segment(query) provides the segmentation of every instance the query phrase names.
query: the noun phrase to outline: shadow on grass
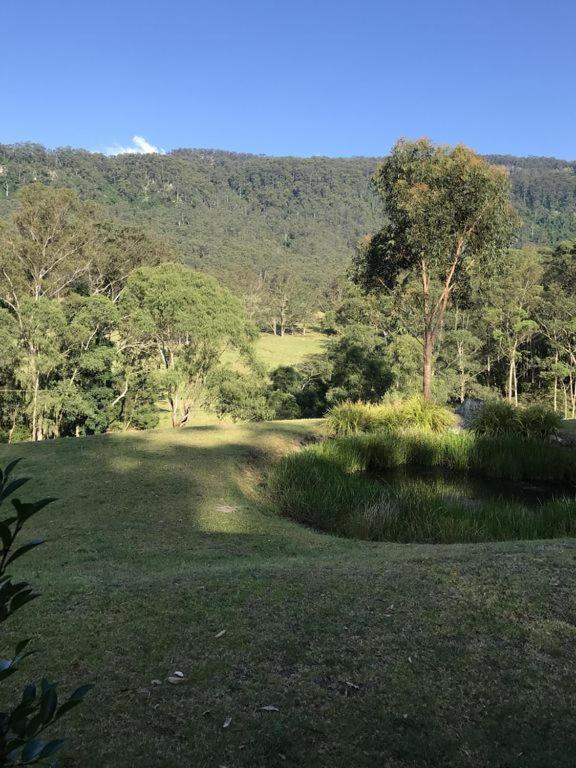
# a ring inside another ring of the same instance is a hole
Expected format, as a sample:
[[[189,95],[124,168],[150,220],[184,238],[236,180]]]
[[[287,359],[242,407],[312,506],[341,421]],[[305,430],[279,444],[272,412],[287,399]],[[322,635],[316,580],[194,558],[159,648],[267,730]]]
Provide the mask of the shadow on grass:
[[[572,767],[575,746],[573,617],[576,610],[573,559],[557,550],[548,558],[542,546],[531,560],[520,548],[438,548],[444,559],[407,559],[418,547],[405,548],[406,561],[389,559],[387,545],[372,546],[373,559],[350,556],[320,561],[313,551],[321,544],[334,552],[340,543],[256,511],[242,478],[257,452],[279,450],[308,437],[310,430],[295,422],[114,435],[0,449],[0,461],[21,454],[24,471],[34,476],[25,497],[56,494],[62,499],[37,518],[37,532],[52,540],[29,560],[46,595],[33,606],[34,628],[47,649],[43,663],[67,685],[79,678],[97,680],[92,702],[75,716],[70,747],[85,768],[234,765],[238,768],[345,766],[405,768]],[[190,678],[183,686],[150,685],[178,668]],[[288,566],[282,555],[306,551],[315,555]],[[264,705],[275,705],[279,711],[262,712]],[[229,729],[221,729],[226,717],[233,717]]]
[[[295,423],[286,422],[269,425],[215,425],[149,432],[107,435],[0,447],[0,464],[18,455],[22,457],[21,473],[34,478],[21,494],[28,499],[55,494],[60,499],[36,520],[30,532],[59,542],[61,547],[45,547],[38,556],[57,569],[64,549],[68,565],[120,570],[138,568],[148,571],[180,568],[212,560],[297,553],[300,545],[287,536],[274,536],[277,528],[285,526],[286,522],[258,513],[252,491],[258,476],[247,476],[255,462],[261,462],[264,454],[284,449],[308,436],[311,430]],[[303,530],[301,536],[307,551],[317,535]]]

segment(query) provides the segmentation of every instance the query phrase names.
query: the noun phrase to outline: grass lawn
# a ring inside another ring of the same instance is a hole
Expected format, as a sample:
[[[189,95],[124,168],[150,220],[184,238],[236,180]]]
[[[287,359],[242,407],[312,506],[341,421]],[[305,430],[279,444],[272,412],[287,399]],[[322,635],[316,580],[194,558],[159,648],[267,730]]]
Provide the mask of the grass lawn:
[[[296,365],[303,362],[312,355],[324,352],[327,336],[317,332],[310,331],[304,334],[287,335],[283,337],[262,333],[256,343],[256,351],[260,360],[271,370],[281,365]]]
[[[316,422],[281,422],[250,425],[211,425],[183,430],[111,435],[0,447],[0,462],[21,455],[34,479],[22,497],[56,494],[62,499],[39,514],[30,535],[46,534],[49,543],[20,561],[43,597],[20,612],[4,645],[24,633],[45,650],[18,677],[19,683],[44,670],[67,689],[79,682],[96,681],[88,703],[61,723],[68,740],[62,766],[129,768],[273,768],[277,766],[407,768],[573,768],[576,749],[576,550],[575,541],[457,545],[398,545],[357,542],[314,533],[265,509],[256,495],[263,456],[283,452],[315,430]],[[186,683],[174,687],[164,681],[176,669],[185,673]]]

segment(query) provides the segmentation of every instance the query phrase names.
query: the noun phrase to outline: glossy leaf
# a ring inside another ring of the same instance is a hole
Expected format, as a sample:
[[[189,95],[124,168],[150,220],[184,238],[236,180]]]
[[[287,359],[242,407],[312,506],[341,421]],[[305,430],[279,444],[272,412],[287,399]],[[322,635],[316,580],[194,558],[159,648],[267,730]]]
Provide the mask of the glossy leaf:
[[[44,539],[37,539],[31,541],[17,549],[8,559],[6,565],[8,565],[16,560],[28,552],[44,543]]]

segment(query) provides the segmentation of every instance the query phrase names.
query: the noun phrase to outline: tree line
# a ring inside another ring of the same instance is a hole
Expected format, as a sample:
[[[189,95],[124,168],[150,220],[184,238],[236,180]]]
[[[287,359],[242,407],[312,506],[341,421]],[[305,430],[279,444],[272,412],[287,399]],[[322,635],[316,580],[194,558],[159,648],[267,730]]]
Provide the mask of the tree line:
[[[44,438],[102,432],[110,429],[147,428],[158,422],[157,400],[167,398],[174,427],[186,423],[191,408],[206,396],[204,384],[219,362],[224,349],[233,348],[250,359],[251,344],[257,332],[244,313],[241,302],[214,278],[173,262],[174,255],[167,245],[140,229],[109,218],[93,204],[81,201],[73,191],[33,184],[20,190],[15,208],[0,230],[0,429],[8,440]]]

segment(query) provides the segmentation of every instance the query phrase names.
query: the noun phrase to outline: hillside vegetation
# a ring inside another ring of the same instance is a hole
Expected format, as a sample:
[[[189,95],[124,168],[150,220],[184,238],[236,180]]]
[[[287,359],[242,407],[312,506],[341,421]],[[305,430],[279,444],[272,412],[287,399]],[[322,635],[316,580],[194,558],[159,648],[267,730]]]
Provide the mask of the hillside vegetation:
[[[371,188],[370,180],[379,158],[321,158],[269,157],[210,150],[180,149],[164,155],[123,155],[112,157],[67,148],[50,151],[36,144],[0,145],[0,216],[11,207],[18,187],[34,181],[74,188],[86,199],[95,199],[110,207],[116,216],[150,227],[159,235],[169,236],[189,266],[206,269],[224,278],[231,287],[250,279],[244,267],[260,269],[286,263],[300,267],[307,279],[325,282],[334,273],[347,267],[358,238],[381,227],[382,209]],[[551,245],[576,233],[576,163],[546,158],[520,158],[509,156],[489,156],[488,161],[506,166],[510,171],[513,200],[523,219],[519,245],[528,242]]]
[[[573,543],[567,541],[437,546],[362,543],[319,534],[270,513],[256,493],[263,457],[282,453],[316,432],[316,422],[281,422],[100,436],[0,447],[0,462],[22,455],[22,471],[35,477],[26,496],[59,495],[60,500],[36,518],[30,535],[45,535],[49,543],[25,560],[44,596],[22,612],[45,652],[27,662],[27,675],[45,674],[67,690],[79,679],[96,682],[89,703],[70,716],[64,764],[95,768],[222,766],[241,768],[384,766],[398,768],[507,766],[511,768],[572,768],[575,747],[575,652],[576,580]],[[165,679],[176,670],[184,672],[185,683],[172,686]],[[23,634],[18,620],[12,625],[15,638]]]

